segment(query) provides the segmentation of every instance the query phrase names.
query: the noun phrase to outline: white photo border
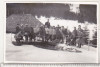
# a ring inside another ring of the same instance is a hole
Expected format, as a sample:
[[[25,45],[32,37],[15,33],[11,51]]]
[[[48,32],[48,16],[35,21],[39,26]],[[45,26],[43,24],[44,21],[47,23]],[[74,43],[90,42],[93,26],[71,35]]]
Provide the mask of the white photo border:
[[[99,50],[100,49],[100,45],[98,45],[98,44],[100,44],[100,42],[99,42],[100,38],[99,38],[100,37],[99,32],[100,32],[100,28],[99,28],[100,23],[99,23],[99,16],[100,14],[99,14],[99,3],[98,2],[84,2],[84,1],[81,2],[82,1],[74,2],[74,1],[21,1],[20,0],[18,1],[16,0],[16,1],[14,1],[12,0],[12,1],[10,1],[8,0],[8,1],[5,1],[3,3],[4,4],[4,8],[3,11],[4,11],[3,17],[4,16],[3,22],[4,21],[4,24],[3,25],[4,25],[4,28],[3,28],[4,34],[3,35],[4,35],[4,46],[3,47],[4,47],[4,52],[3,52],[4,54],[3,55],[4,55],[4,60],[3,61],[4,61],[4,63],[69,63],[69,62],[30,62],[30,61],[6,61],[5,55],[6,55],[6,3],[72,3],[75,4],[76,3],[76,4],[96,4],[97,5],[97,62],[96,63],[100,62],[100,60],[98,60],[99,59],[99,53],[100,53]],[[71,63],[71,62],[70,62]]]

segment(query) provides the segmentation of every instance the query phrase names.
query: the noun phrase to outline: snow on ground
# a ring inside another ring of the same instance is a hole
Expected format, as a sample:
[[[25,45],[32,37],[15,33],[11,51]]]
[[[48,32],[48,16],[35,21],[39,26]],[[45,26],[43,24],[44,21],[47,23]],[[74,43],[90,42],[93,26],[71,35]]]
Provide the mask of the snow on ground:
[[[33,62],[56,62],[54,63],[58,62],[75,63],[96,63],[97,61],[97,52],[96,50],[98,49],[91,47],[90,47],[88,51],[88,46],[82,46],[82,48],[79,48],[81,49],[74,47],[77,49],[83,52],[80,53],[72,52],[65,51],[51,50],[38,47],[37,47],[33,45],[28,45],[28,44],[20,46],[16,46],[12,44],[12,41],[14,41],[13,34],[11,35],[12,34],[7,34],[6,37],[6,44],[5,59],[7,61],[15,61],[28,62],[26,61]]]

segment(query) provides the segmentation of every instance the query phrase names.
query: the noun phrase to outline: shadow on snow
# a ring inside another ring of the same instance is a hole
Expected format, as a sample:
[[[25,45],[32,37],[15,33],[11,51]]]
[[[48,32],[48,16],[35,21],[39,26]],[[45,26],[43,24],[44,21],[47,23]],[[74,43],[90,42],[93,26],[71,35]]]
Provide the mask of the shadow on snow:
[[[18,46],[25,45],[29,44],[27,45],[32,45],[39,48],[47,49],[52,50],[57,50],[55,48],[55,44],[48,42],[29,42],[31,43],[22,42],[19,44],[18,45],[15,41],[11,42],[14,44],[12,45]]]

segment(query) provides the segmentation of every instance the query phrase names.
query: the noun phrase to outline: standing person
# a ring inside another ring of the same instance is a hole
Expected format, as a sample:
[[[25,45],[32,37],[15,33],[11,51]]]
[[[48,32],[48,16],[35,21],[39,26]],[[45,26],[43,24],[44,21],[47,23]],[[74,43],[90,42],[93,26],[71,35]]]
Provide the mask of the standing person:
[[[60,27],[61,26],[57,25],[56,30],[56,38],[59,39],[61,38],[59,38],[60,34],[60,30],[59,32]]]
[[[66,43],[67,45],[71,45],[72,34],[70,30],[68,30],[68,27],[66,27],[63,33],[64,33],[66,39]]]
[[[63,37],[62,38],[62,43],[64,43],[65,35],[65,29],[63,25],[61,28],[61,33]]]
[[[55,26],[53,26],[52,31],[52,40],[55,40],[56,38],[56,31]]]
[[[49,19],[48,20],[45,24],[48,28],[50,28],[50,24]]]
[[[79,25],[78,28],[77,33],[77,37],[78,37],[76,41],[76,43],[77,43],[79,48],[81,48],[81,46],[83,42],[83,30],[81,29],[81,25]]]
[[[20,26],[21,25],[17,24],[16,29],[16,34],[21,31]]]
[[[23,39],[24,31],[24,26],[25,25],[21,24],[20,28],[22,36],[22,40],[25,40]]]
[[[72,38],[71,40],[72,36],[72,32],[71,34],[70,30],[67,29],[67,31],[66,42],[67,45],[71,45],[71,42]]]
[[[20,29],[23,36],[24,34],[24,26],[25,25],[21,24]]]
[[[61,27],[58,25],[56,28],[56,39],[60,40],[58,41],[60,42],[63,36],[62,37],[61,31]]]
[[[45,37],[45,41],[47,41],[48,43],[49,37],[49,27],[48,29],[47,25],[45,25],[45,33],[46,31]]]
[[[23,34],[22,36],[21,26],[18,24],[17,23],[16,29],[16,33],[14,37],[17,43],[19,44],[21,39],[22,41],[23,39]]]
[[[64,33],[66,39],[66,43],[67,45],[67,41],[68,33],[68,29],[66,27]]]
[[[77,35],[77,31],[75,26],[74,29],[72,33],[72,43],[75,47],[76,45],[76,40],[77,36],[76,38]]]
[[[95,44],[97,48],[97,31],[98,30],[94,31],[92,43],[94,46]]]
[[[52,25],[49,29],[49,40],[52,41],[52,37],[53,29]]]
[[[40,35],[41,39],[42,37],[42,42],[46,41],[45,40],[45,34],[46,34],[45,30],[45,26],[44,25],[40,27],[40,33],[39,31]]]
[[[29,29],[29,40],[31,43],[33,38],[35,42],[35,36],[33,27],[30,26]]]
[[[30,32],[28,24],[26,24],[24,28],[24,30],[25,42],[28,42],[29,34]]]

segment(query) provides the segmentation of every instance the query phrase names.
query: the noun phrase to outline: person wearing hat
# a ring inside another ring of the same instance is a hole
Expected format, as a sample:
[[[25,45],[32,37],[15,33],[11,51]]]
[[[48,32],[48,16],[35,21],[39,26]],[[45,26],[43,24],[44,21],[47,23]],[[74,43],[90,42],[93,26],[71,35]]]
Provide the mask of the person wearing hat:
[[[48,20],[45,24],[48,28],[50,28],[50,24],[49,19]]]
[[[78,27],[77,33],[77,37],[76,44],[77,42],[77,47],[81,48],[81,46],[83,43],[84,42],[83,37],[83,31],[80,24]]]
[[[74,27],[74,29],[72,33],[72,43],[75,47],[76,45],[77,33],[76,27]]]
[[[16,34],[21,31],[20,26],[21,25],[17,24],[16,29]]]

